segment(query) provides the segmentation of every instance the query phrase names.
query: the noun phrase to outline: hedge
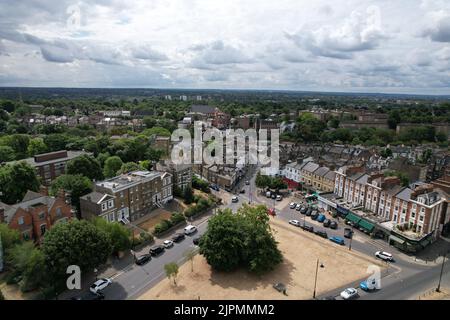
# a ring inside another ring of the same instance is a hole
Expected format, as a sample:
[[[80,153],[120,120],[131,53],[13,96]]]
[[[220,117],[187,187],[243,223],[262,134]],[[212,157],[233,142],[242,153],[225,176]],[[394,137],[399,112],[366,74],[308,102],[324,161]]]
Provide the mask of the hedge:
[[[155,226],[154,231],[154,235],[158,235],[166,231],[176,225],[181,223],[185,221],[186,219],[184,215],[180,213],[173,213],[170,219],[170,220],[165,219],[160,222]]]
[[[195,206],[191,206],[184,210],[184,216],[189,217],[187,218],[192,217],[198,214],[205,212],[213,206],[213,201],[202,198],[202,199],[199,200]]]

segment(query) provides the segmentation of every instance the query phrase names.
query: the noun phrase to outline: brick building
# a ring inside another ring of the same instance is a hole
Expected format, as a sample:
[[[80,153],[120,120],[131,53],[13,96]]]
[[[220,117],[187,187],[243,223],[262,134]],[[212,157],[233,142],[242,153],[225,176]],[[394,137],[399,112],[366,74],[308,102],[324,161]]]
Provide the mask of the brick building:
[[[46,231],[50,229],[54,224],[65,222],[71,219],[73,214],[70,206],[66,202],[64,193],[57,197],[51,197],[38,193],[32,191],[28,191],[21,202],[13,205],[8,205],[4,203],[0,202],[0,223],[6,223],[10,228],[20,232],[22,239],[27,240],[34,240],[37,244],[41,242]]]

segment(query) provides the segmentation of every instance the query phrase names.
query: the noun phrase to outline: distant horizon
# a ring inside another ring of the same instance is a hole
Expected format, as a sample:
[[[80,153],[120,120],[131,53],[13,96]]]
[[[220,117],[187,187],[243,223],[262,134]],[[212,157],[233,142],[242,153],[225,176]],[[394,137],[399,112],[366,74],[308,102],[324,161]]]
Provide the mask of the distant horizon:
[[[334,91],[330,90],[318,90],[310,89],[306,90],[296,89],[278,89],[256,88],[206,88],[158,87],[138,87],[140,86],[132,87],[86,87],[52,86],[0,86],[0,97],[2,89],[12,89],[16,90],[25,89],[38,89],[49,90],[53,89],[72,90],[149,90],[172,91],[201,91],[208,92],[206,91],[241,92],[277,92],[313,94],[320,94],[331,95],[335,94],[340,95],[374,95],[397,96],[437,97],[450,99],[450,93],[447,94],[443,93],[425,93],[421,92],[417,93],[405,92],[371,91],[342,91],[338,90]]]

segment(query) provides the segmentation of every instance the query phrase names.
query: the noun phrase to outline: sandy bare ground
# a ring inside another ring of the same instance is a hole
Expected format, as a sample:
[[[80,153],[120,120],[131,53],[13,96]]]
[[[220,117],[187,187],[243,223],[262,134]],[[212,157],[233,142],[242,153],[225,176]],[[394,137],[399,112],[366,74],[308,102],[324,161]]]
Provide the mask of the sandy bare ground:
[[[152,213],[152,217],[151,217],[147,220],[139,224],[138,225],[139,228],[146,230],[149,232],[153,232],[155,226],[160,222],[165,219],[169,220],[172,214],[172,213],[166,210],[160,208],[156,209]],[[134,229],[135,235],[138,235],[141,231],[142,230],[136,229]]]
[[[431,291],[426,292],[422,295],[417,298],[419,300],[450,300],[450,288],[441,288],[440,292],[436,292],[435,289],[429,290]]]
[[[317,295],[318,295],[369,275],[366,272],[369,265],[374,264],[383,267],[379,262],[372,258],[361,255],[355,252],[349,252],[347,248],[344,248],[278,220],[272,220],[271,224],[284,257],[284,262],[273,271],[260,277],[248,273],[243,270],[227,273],[213,271],[202,256],[196,255],[194,262],[194,270],[192,273],[190,261],[186,263],[180,268],[176,286],[166,278],[139,298],[144,300],[165,299],[301,299],[311,299],[314,286],[314,278],[317,258],[325,267],[319,269],[319,273],[317,285]],[[287,297],[277,291],[271,286],[278,282],[283,282],[287,287]]]

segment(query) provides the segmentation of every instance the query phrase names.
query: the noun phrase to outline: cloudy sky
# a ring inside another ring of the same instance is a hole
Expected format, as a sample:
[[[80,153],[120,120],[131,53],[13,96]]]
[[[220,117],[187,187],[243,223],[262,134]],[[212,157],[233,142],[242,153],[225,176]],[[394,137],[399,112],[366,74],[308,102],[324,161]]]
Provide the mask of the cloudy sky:
[[[272,89],[450,94],[450,1],[446,0],[270,0],[137,0],[129,1],[107,0],[74,1],[64,0],[0,0],[0,86],[117,87],[212,88]]]

